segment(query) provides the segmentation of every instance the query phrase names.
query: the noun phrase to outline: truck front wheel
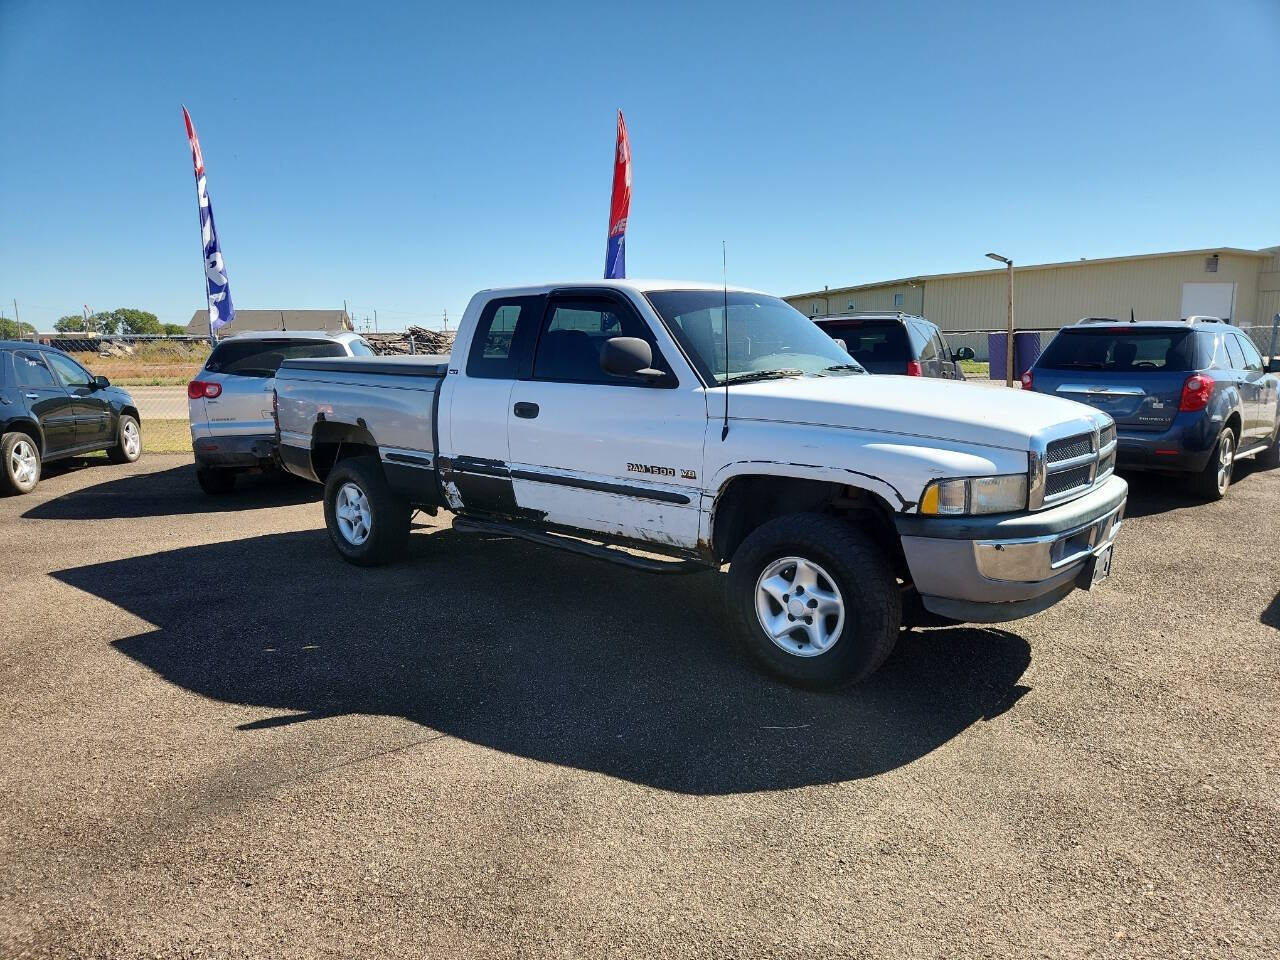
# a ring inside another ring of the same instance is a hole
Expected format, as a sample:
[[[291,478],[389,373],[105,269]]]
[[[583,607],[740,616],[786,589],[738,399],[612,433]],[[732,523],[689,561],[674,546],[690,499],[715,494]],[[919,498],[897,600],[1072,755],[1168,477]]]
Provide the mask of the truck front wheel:
[[[411,511],[406,501],[391,490],[376,457],[362,456],[339,461],[330,472],[325,485],[324,507],[327,528],[332,541],[344,559],[356,565],[369,566],[384,564],[398,557],[406,547],[410,531]]]
[[[755,530],[743,541],[732,561],[728,577],[728,606],[748,650],[768,671],[790,683],[811,688],[833,688],[852,685],[871,675],[888,658],[900,630],[901,604],[899,589],[891,565],[878,546],[860,530],[839,518],[816,514],[801,514],[776,518]]]

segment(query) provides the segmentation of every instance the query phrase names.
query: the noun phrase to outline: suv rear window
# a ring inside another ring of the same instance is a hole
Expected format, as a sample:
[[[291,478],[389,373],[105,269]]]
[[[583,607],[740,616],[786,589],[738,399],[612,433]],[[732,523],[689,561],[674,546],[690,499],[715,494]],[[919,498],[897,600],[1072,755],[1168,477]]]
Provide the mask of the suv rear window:
[[[1105,327],[1062,331],[1045,349],[1036,365],[1041,368],[1060,370],[1098,370],[1115,372],[1172,371],[1186,371],[1194,369],[1194,340],[1190,330],[1134,330],[1123,327]]]
[[[832,338],[845,341],[847,352],[872,373],[896,372],[903,373],[909,360],[914,359],[904,325],[897,321],[871,321],[848,320],[819,323],[819,327]]]
[[[274,377],[284,360],[346,356],[346,352],[340,344],[330,341],[307,339],[273,339],[228,340],[221,343],[214,349],[205,366],[208,371],[232,375],[256,377]]]

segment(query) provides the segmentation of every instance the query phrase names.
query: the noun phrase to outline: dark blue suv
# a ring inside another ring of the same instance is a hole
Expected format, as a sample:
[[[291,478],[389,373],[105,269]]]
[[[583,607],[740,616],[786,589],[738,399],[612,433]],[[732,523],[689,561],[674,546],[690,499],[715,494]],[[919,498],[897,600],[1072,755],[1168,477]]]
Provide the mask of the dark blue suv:
[[[1234,460],[1255,456],[1265,468],[1280,465],[1280,369],[1280,361],[1265,362],[1250,338],[1242,331],[1214,318],[1194,318],[1184,321],[1127,323],[1110,320],[1085,320],[1058,333],[1023,378],[1023,387],[1087,403],[1111,415],[1118,426],[1118,465],[1122,468],[1183,472],[1189,475],[1192,490],[1208,499],[1220,499],[1229,488]]]

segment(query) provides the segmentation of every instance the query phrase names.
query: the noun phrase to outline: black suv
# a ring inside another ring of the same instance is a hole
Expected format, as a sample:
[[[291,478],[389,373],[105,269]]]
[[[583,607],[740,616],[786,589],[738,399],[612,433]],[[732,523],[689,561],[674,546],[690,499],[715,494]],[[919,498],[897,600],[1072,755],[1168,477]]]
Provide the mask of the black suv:
[[[875,374],[892,374],[961,380],[965,379],[958,361],[974,359],[974,352],[966,346],[952,354],[939,327],[922,317],[895,312],[891,313],[860,313],[815,319],[815,324],[832,338],[843,343],[846,351],[869,372]]]
[[[129,392],[111,386],[105,377],[94,376],[67,354],[47,346],[17,341],[0,341],[0,494],[24,494],[34,489],[40,477],[43,462],[103,450],[114,464],[137,461],[142,451],[140,417]]]

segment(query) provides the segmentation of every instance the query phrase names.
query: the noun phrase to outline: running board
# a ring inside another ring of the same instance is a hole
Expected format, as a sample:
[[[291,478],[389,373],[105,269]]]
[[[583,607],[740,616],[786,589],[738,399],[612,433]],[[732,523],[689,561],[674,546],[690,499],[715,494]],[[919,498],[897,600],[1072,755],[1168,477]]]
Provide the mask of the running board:
[[[579,540],[560,535],[527,529],[513,524],[470,518],[455,517],[452,525],[454,530],[462,533],[495,534],[518,538],[534,543],[652,573],[669,574],[701,572],[708,569],[707,565],[694,560],[681,560],[667,561],[638,556],[607,545]]]

